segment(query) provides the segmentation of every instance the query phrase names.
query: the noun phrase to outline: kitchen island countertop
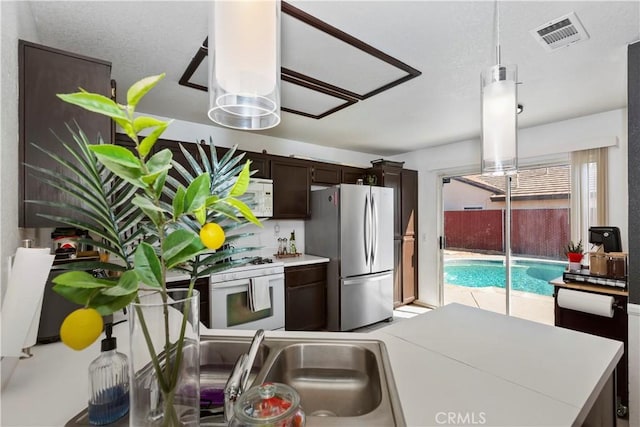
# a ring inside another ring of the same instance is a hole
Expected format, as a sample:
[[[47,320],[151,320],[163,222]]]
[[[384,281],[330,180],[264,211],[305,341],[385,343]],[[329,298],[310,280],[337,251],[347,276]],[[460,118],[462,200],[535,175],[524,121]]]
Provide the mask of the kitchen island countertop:
[[[452,417],[469,425],[506,426],[530,425],[543,426],[568,426],[581,424],[612,373],[622,354],[622,344],[616,341],[519,319],[457,304],[451,304],[413,318],[396,322],[384,328],[368,333],[341,333],[268,331],[267,337],[333,338],[340,339],[379,339],[385,343],[406,422],[410,426],[441,425]],[[100,341],[81,352],[75,352],[58,343],[35,346],[33,358],[20,361],[8,386],[2,393],[2,426],[62,426],[85,407],[88,383],[86,370],[91,360],[98,355]],[[252,336],[252,331],[202,329],[202,335],[236,336]],[[120,351],[127,352],[127,323],[114,327]]]

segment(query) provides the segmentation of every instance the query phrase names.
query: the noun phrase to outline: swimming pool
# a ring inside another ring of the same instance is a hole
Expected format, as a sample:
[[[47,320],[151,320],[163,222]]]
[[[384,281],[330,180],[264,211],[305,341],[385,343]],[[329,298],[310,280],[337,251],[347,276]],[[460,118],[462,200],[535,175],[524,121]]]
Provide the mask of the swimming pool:
[[[505,288],[505,267],[502,260],[455,259],[445,261],[444,272],[444,283],[472,287],[487,287],[492,286]],[[511,269],[512,275],[511,285],[513,290],[521,291],[550,296],[553,294],[553,286],[548,281],[561,276],[565,268],[566,263],[534,260],[513,260]]]

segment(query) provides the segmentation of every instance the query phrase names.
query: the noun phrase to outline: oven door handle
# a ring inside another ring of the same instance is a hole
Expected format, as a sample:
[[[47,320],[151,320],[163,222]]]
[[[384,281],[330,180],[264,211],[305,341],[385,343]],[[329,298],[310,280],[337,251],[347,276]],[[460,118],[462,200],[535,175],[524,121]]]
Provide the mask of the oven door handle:
[[[248,286],[250,283],[250,279],[246,278],[248,279],[239,279],[221,282],[219,282],[211,283],[211,290],[214,291],[218,289],[235,288],[233,287],[244,286]]]
[[[236,287],[241,286],[249,286],[250,282],[250,278],[245,278],[243,279],[237,279],[228,281],[220,282],[216,282],[210,283],[211,291],[214,291],[218,289],[223,289]],[[277,280],[281,279],[284,280],[284,273],[280,273],[272,275],[264,276],[259,277],[267,277],[271,283],[272,280]]]

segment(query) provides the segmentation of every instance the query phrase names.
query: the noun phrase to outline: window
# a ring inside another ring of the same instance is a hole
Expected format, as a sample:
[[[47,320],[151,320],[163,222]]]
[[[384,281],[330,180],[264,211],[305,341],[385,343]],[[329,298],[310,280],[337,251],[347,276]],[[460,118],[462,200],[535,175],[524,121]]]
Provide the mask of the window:
[[[582,240],[583,244],[588,248],[588,231],[591,226],[607,225],[606,181],[607,171],[607,148],[590,149],[571,153],[572,174],[571,185],[571,239],[575,242]]]

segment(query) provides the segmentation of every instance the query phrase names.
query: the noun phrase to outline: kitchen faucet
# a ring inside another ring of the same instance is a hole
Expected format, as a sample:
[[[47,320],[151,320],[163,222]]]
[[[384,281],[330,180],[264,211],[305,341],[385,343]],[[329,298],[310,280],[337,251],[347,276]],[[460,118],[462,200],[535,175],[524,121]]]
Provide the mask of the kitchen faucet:
[[[255,360],[256,355],[265,335],[264,330],[258,329],[255,334],[250,345],[249,351],[240,355],[237,360],[227,381],[224,388],[224,421],[228,423],[234,414],[234,404],[240,396],[246,389],[248,385],[249,376]]]

